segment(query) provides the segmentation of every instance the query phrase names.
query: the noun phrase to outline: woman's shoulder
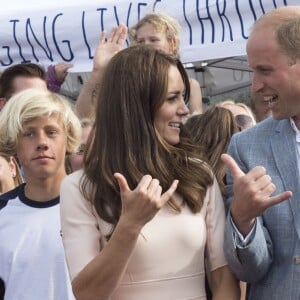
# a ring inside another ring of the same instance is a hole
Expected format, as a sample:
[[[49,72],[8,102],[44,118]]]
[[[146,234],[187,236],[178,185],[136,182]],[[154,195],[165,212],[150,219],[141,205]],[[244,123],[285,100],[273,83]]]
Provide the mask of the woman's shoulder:
[[[80,169],[80,170],[73,172],[69,174],[63,179],[63,183],[67,182],[68,183],[78,183],[84,175],[84,173],[82,169]]]
[[[60,191],[61,189],[61,194],[64,194],[72,192],[72,193],[78,193],[80,189],[80,185],[84,174],[83,170],[78,170],[64,177],[64,178],[62,181]]]

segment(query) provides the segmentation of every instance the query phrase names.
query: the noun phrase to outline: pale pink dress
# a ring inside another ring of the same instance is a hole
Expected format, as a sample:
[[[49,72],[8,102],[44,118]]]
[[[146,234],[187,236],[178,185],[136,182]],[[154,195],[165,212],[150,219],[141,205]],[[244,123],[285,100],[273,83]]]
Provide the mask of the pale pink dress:
[[[138,240],[127,269],[119,286],[110,299],[114,300],[177,300],[206,299],[204,282],[205,276],[205,268],[204,257],[206,257],[208,269],[214,270],[227,264],[223,252],[223,238],[225,215],[223,201],[216,180],[208,190],[201,213],[193,214],[186,205],[182,207],[182,212],[178,214],[167,205],[161,209],[153,219],[145,225]],[[99,218],[90,204],[80,194],[78,186],[82,171],[78,171],[66,177],[61,187],[61,210],[63,239],[70,275],[72,279],[81,271],[83,267],[95,257],[106,244],[104,237],[110,232],[111,226]],[[181,198],[177,195],[177,201],[182,202]]]

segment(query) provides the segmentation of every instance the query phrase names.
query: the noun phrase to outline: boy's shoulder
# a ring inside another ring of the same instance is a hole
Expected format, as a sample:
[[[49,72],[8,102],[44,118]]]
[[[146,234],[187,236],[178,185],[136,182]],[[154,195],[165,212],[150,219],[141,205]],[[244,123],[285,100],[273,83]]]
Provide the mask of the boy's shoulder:
[[[9,201],[14,199],[18,197],[22,191],[24,187],[24,184],[22,184],[12,190],[9,191],[1,195],[0,196],[0,210],[6,206],[8,202]]]

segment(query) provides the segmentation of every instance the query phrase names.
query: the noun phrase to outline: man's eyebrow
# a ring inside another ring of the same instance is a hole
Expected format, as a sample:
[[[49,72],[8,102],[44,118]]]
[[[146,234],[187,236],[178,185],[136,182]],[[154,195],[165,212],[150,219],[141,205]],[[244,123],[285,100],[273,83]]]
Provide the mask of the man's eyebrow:
[[[258,65],[254,68],[261,69],[270,69],[273,67],[270,65]]]

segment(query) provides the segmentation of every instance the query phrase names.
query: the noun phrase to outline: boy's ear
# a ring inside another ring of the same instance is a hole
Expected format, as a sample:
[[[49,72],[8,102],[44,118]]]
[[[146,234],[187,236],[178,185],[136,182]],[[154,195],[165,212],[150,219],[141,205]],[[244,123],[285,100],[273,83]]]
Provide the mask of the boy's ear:
[[[0,96],[0,112],[2,110],[6,102],[6,98],[1,98]]]

